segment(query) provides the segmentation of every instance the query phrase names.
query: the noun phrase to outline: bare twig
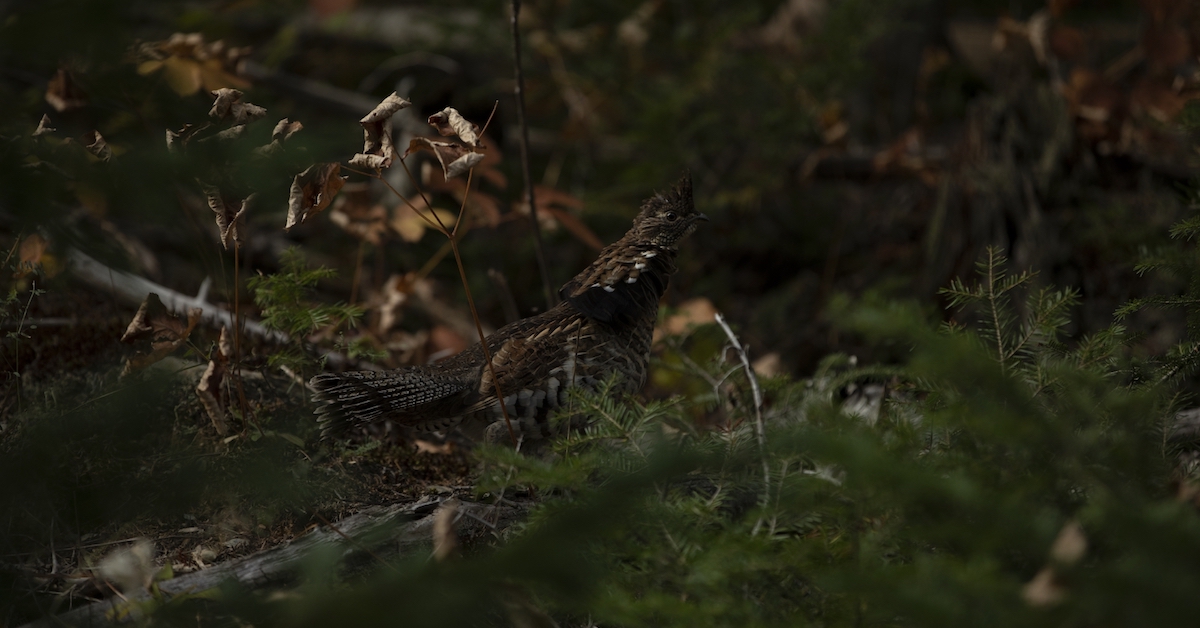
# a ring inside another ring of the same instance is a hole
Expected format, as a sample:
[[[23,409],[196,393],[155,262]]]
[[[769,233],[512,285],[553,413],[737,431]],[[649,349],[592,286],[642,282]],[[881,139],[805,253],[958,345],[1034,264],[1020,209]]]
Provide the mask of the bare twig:
[[[519,22],[521,0],[512,0],[511,23],[513,38],[515,81],[515,95],[521,142],[520,147],[523,181],[529,206],[534,236],[536,256],[542,280],[547,309],[552,308],[555,304],[541,235],[534,190],[532,184],[528,145],[529,137],[524,98],[524,83],[521,59],[521,48]]]
[[[715,320],[722,329],[739,356],[742,366],[751,385],[754,399],[755,419],[755,433],[762,461],[764,480],[764,493],[762,497],[762,505],[766,506],[769,500],[770,486],[770,468],[766,453],[766,443],[765,426],[762,415],[762,408],[763,400],[761,390],[746,350],[733,332],[722,314],[718,312],[715,316]],[[754,528],[757,532],[758,525]]]

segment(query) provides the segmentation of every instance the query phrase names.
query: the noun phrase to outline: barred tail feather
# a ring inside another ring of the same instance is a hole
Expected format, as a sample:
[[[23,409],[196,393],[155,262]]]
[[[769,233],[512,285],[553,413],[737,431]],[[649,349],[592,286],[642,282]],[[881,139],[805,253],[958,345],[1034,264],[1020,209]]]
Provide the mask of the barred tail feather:
[[[310,380],[314,400],[319,404],[316,411],[324,436],[386,420],[396,420],[402,423],[416,423],[425,418],[438,415],[453,416],[477,390],[469,381],[436,373],[421,367],[411,368],[383,372],[365,371],[320,374]]]

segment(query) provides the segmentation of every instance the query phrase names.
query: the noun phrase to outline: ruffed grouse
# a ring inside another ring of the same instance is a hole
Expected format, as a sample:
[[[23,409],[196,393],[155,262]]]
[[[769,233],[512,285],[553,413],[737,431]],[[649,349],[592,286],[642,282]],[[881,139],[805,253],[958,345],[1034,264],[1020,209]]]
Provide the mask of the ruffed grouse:
[[[592,387],[615,372],[620,373],[620,392],[635,392],[644,385],[658,303],[674,270],[678,243],[707,218],[694,208],[690,178],[686,176],[667,193],[657,194],[644,202],[630,229],[621,239],[603,249],[596,261],[560,288],[561,302],[546,312],[508,324],[486,338],[492,364],[514,429],[526,439],[540,439],[553,435],[548,418],[554,409],[567,403],[567,390],[573,386]],[[310,381],[325,434],[390,420],[425,432],[460,428],[471,434],[502,418],[494,384],[479,344],[438,363],[381,372],[368,371],[320,374]]]

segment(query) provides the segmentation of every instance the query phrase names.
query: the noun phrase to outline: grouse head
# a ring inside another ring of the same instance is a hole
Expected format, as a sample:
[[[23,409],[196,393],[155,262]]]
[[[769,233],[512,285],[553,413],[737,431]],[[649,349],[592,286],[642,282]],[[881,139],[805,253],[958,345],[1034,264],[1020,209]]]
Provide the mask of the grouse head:
[[[650,243],[664,249],[673,250],[677,247],[677,243],[696,229],[698,221],[708,220],[706,216],[695,209],[690,175],[686,174],[667,192],[656,194],[644,202],[639,213],[635,219],[633,229],[637,240]]]

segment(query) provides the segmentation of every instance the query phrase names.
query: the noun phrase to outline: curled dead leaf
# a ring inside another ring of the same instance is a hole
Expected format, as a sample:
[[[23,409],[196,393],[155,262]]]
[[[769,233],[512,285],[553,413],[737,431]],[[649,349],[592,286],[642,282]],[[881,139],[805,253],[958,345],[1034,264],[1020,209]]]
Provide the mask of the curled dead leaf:
[[[227,326],[222,329],[217,349],[212,356],[204,373],[201,377],[195,389],[198,396],[218,435],[225,436],[228,432],[229,423],[227,409],[229,396],[224,387],[227,366],[233,353],[232,343]]]
[[[210,125],[206,123],[201,125],[186,124],[178,131],[166,129],[166,143],[169,151],[173,152],[177,152],[185,148],[190,139],[200,132],[208,128]]]
[[[396,151],[393,146],[391,117],[398,111],[411,106],[411,102],[393,92],[360,121],[364,129],[364,148],[362,153],[356,155],[350,160],[351,165],[379,170],[389,168]]]
[[[141,369],[162,359],[174,351],[185,342],[200,319],[201,312],[200,308],[189,308],[184,319],[170,313],[163,304],[157,294],[149,293],[121,338],[121,342],[138,346],[136,353],[128,358],[122,373],[122,377]]]
[[[255,195],[253,194],[245,198],[238,198],[216,187],[204,186],[208,204],[216,215],[215,219],[220,232],[221,242],[227,251],[231,242],[236,246],[240,247],[242,241],[245,224],[244,217],[250,203]]]
[[[463,146],[455,143],[438,141],[422,137],[412,138],[404,157],[421,150],[427,150],[434,153],[442,167],[444,177],[448,180],[466,172],[483,160],[483,154],[474,152]]]
[[[428,123],[436,129],[443,137],[456,136],[465,144],[476,147],[481,146],[478,126],[468,121],[455,109],[451,107],[447,107],[441,111],[428,117]]]
[[[37,137],[46,134],[51,133],[57,130],[56,128],[50,126],[51,122],[48,115],[44,114],[39,122],[38,126],[32,134],[33,137]]]
[[[272,132],[272,141],[284,142],[296,133],[303,129],[303,124],[298,121],[291,121],[287,118],[283,118],[277,123]]]
[[[366,169],[381,170],[390,167],[392,160],[392,156],[375,155],[359,153],[354,155],[348,162],[349,166]]]
[[[214,103],[208,115],[222,121],[231,121],[235,125],[242,125],[256,121],[266,116],[265,108],[246,102],[242,102],[243,92],[230,88],[220,88],[211,92],[214,97]]]
[[[289,230],[297,224],[302,224],[310,217],[324,210],[333,200],[345,183],[345,179],[340,176],[340,163],[319,163],[311,166],[295,177],[290,190],[288,212],[285,230]]]
[[[112,156],[112,150],[107,144],[104,138],[99,132],[94,130],[88,133],[84,136],[85,145],[88,151],[101,160],[106,162],[110,160]]]
[[[290,121],[285,117],[277,123],[272,132],[272,139],[269,144],[259,147],[254,150],[254,154],[261,156],[268,156],[276,154],[283,150],[283,144],[297,132],[303,129],[303,125],[298,121]]]

